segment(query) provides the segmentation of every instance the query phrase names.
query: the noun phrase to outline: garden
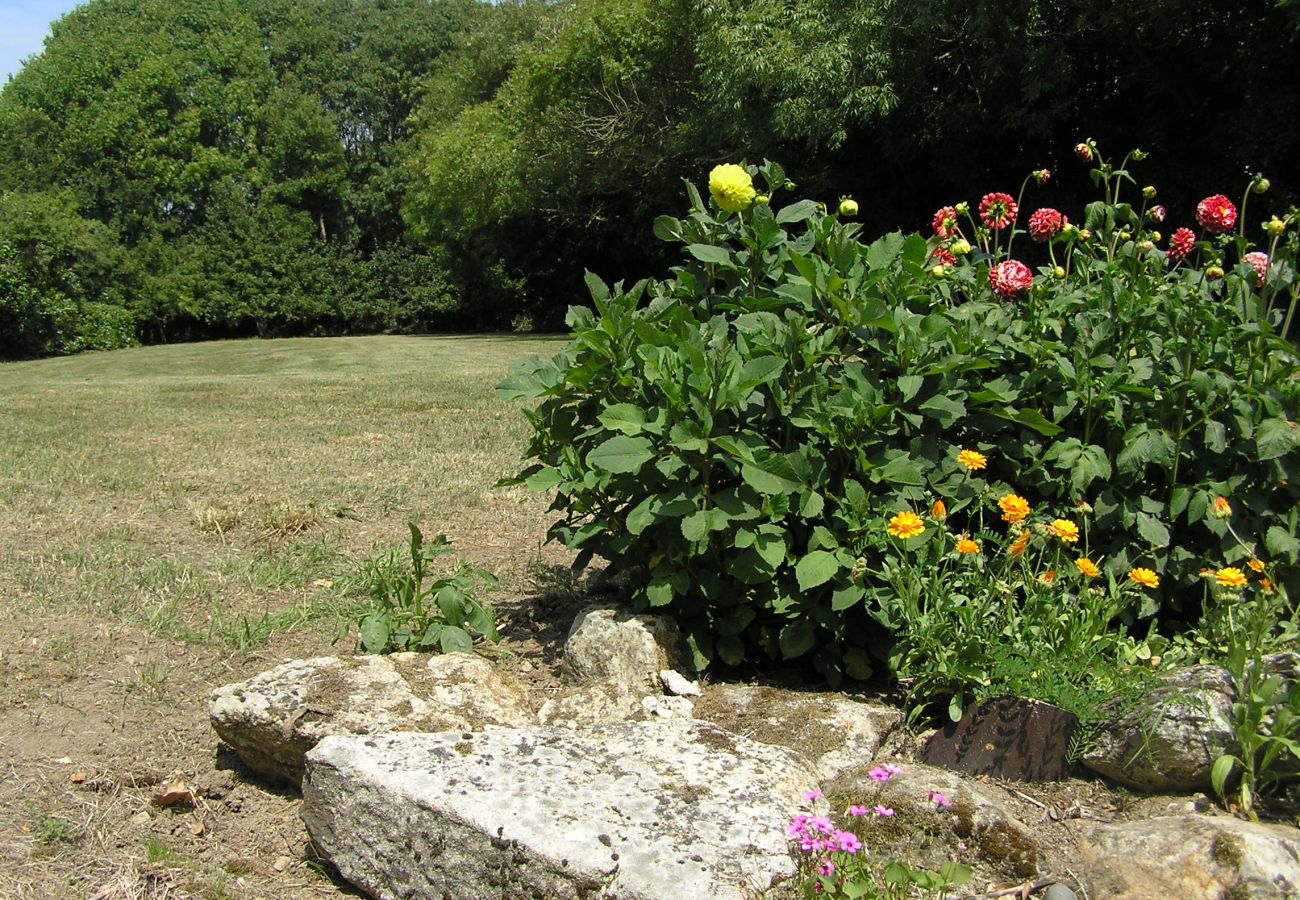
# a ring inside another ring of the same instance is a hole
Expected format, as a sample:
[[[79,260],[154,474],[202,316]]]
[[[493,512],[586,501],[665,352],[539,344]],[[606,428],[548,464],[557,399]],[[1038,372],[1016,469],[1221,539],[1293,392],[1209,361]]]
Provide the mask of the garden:
[[[1297,212],[1247,218],[1271,184],[1255,174],[1235,201],[1217,192],[1188,210],[1166,210],[1156,186],[1141,182],[1141,150],[1111,162],[1091,139],[1073,149],[1100,198],[1069,214],[1034,203],[1035,190],[1063,173],[1034,170],[1013,193],[994,191],[938,209],[926,233],[863,236],[853,197],[831,205],[790,198],[792,186],[779,164],[717,166],[705,194],[688,183],[689,213],[655,220],[655,236],[682,248],[669,278],[611,285],[588,275],[593,305],[569,310],[570,342],[557,356],[525,360],[499,390],[505,398],[530,401],[530,463],[515,481],[554,498],[550,537],[577,553],[576,566],[603,559],[638,611],[670,614],[683,627],[696,670],[720,676],[801,665],[832,688],[883,679],[899,685],[914,728],[962,718],[971,704],[1006,695],[1043,700],[1078,716],[1083,744],[1101,709],[1148,694],[1164,671],[1200,663],[1224,666],[1238,685],[1233,724],[1242,752],[1215,761],[1212,786],[1226,808],[1244,817],[1294,819],[1300,688],[1267,670],[1265,658],[1296,647],[1297,492],[1288,479],[1297,459],[1296,277]],[[836,819],[798,814],[789,829],[806,856],[807,896],[891,896],[908,883],[942,891],[962,868],[912,876],[904,863],[862,856],[859,822],[893,811],[854,805]]]

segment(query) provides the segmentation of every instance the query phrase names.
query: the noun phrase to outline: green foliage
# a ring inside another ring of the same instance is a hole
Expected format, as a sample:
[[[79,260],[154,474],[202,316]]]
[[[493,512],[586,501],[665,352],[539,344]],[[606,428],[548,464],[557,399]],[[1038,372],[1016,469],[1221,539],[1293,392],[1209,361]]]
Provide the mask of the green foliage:
[[[472,650],[476,633],[495,643],[499,640],[491,610],[476,599],[478,583],[493,585],[496,579],[486,571],[461,559],[450,574],[433,578],[428,565],[453,551],[447,537],[440,535],[427,544],[416,524],[410,523],[411,537],[407,554],[395,550],[364,563],[359,573],[343,581],[343,587],[366,595],[367,599],[353,615],[359,630],[358,646],[373,654],[412,650],[451,652]]]
[[[1179,609],[1177,586],[1193,583],[1206,555],[1220,556],[1227,534],[1208,509],[1215,495],[1231,495],[1252,533],[1264,534],[1281,583],[1294,579],[1296,490],[1287,476],[1300,458],[1292,420],[1300,403],[1294,351],[1276,333],[1294,286],[1288,265],[1261,291],[1245,265],[1214,282],[1194,266],[1166,268],[1164,256],[1145,243],[1143,210],[1121,201],[1122,171],[1100,167],[1095,178],[1107,197],[1087,209],[1088,236],[1075,228],[1048,245],[1064,276],[1047,267],[1030,290],[1008,303],[990,288],[989,271],[1023,233],[976,228],[970,235],[979,248],[954,266],[932,266],[935,241],[894,233],[864,245],[857,231],[809,200],[719,215],[694,192],[687,218],[659,217],[654,233],[684,247],[686,260],[668,281],[611,287],[588,275],[594,309],[571,308],[572,341],[553,361],[528,360],[502,387],[503,396],[538,400],[528,454],[536,459],[519,477],[536,490],[556,490],[553,537],[630,575],[636,605],[674,612],[689,632],[698,665],[805,657],[831,681],[869,671],[869,659],[918,612],[902,609],[889,565],[888,517],[942,499],[954,514],[1014,484],[1034,509],[1091,504],[1090,550],[1112,583],[1105,606],[1089,610],[1091,634],[1100,635],[1118,614],[1113,584],[1138,566],[1159,571],[1165,584],[1124,614],[1132,620]],[[990,457],[987,481],[969,479],[956,460],[957,448],[976,449]],[[1200,252],[1239,260],[1247,242],[1224,236]],[[784,172],[769,163],[759,170],[771,195],[786,187]],[[1043,607],[1024,626],[1071,630]],[[926,603],[950,603],[947,584],[929,583]]]

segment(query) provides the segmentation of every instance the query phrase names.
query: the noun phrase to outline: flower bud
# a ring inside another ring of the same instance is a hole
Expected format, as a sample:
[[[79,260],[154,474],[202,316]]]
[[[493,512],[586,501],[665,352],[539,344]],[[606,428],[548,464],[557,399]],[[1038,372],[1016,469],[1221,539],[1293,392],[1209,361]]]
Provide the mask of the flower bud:
[[[1147,213],[1148,218],[1155,222],[1159,223],[1165,220],[1167,213],[1165,207],[1162,205],[1157,205],[1150,209]]]
[[[1145,152],[1139,149],[1134,149],[1131,155],[1131,159],[1136,162],[1141,162],[1148,156]]]
[[[755,197],[753,202],[758,205],[766,205],[770,203],[770,197],[765,194],[760,194]]]
[[[1089,240],[1092,236],[1091,230],[1087,229],[1080,229],[1078,232],[1078,237],[1080,241],[1085,241]]]
[[[1154,248],[1154,243],[1149,240],[1144,240],[1136,244],[1136,249],[1140,252],[1146,253],[1152,251]]]
[[[1044,168],[1033,172],[1033,177],[1037,184],[1042,185],[1047,183],[1050,179],[1051,175],[1050,170]]]
[[[850,198],[843,198],[839,205],[839,213],[843,216],[857,216],[859,209],[858,203]]]
[[[1205,271],[1205,277],[1211,281],[1216,281],[1222,279],[1224,276],[1224,270],[1218,265],[1208,267]]]
[[[1157,231],[1153,231],[1149,233],[1150,239],[1154,242],[1158,242],[1162,240],[1162,234]]]
[[[1146,199],[1153,199],[1157,196],[1157,191],[1155,187],[1149,184],[1142,189],[1142,196]]]
[[[1086,143],[1081,142],[1075,146],[1074,151],[1077,157],[1084,162],[1091,162],[1093,159],[1093,152],[1090,146]]]
[[[957,239],[948,246],[949,251],[955,256],[962,256],[967,255],[971,252],[972,248],[969,242],[964,239]]]
[[[1053,272],[1056,278],[1064,278],[1066,274],[1064,267],[1058,265],[1054,268]]]
[[[1270,237],[1280,237],[1286,231],[1286,223],[1274,215],[1269,221],[1263,224],[1263,228]]]
[[[959,215],[967,215],[969,212],[969,205],[965,202],[959,202],[954,206],[955,212]]]
[[[1271,186],[1269,180],[1261,175],[1256,175],[1252,181],[1251,188],[1252,192],[1256,194],[1262,194],[1267,192]]]
[[[930,272],[933,277],[938,278],[944,277],[947,272],[947,267],[941,263],[931,268]]]
[[[1132,236],[1130,232],[1124,231],[1120,232],[1118,236],[1120,241],[1125,242],[1131,240]]]

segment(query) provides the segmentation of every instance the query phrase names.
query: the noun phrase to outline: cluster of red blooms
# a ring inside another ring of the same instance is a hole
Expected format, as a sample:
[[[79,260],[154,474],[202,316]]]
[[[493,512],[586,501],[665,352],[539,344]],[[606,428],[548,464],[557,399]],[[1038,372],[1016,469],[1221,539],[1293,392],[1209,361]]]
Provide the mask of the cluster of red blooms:
[[[1181,227],[1173,233],[1170,239],[1169,249],[1166,254],[1166,259],[1170,262],[1176,263],[1186,257],[1195,246],[1195,235],[1190,228]]]
[[[1207,231],[1213,234],[1223,234],[1231,230],[1236,222],[1237,216],[1237,210],[1231,201],[1224,195],[1218,194],[1204,199],[1198,204],[1196,212],[1196,221]]]
[[[1012,299],[1019,292],[1032,286],[1033,280],[1033,275],[1030,269],[1021,262],[1014,260],[1005,260],[992,266],[989,271],[989,282],[995,293],[1002,299]]]
[[[985,194],[979,205],[979,216],[984,225],[996,231],[1007,227],[1016,221],[1018,213],[1018,207],[1016,201],[1008,194],[1000,192]]]
[[[1042,243],[1048,240],[1059,232],[1068,222],[1068,218],[1055,209],[1049,208],[1041,208],[1032,214],[1028,223],[1028,230],[1031,238],[1036,242]]]
[[[936,212],[932,220],[932,226],[935,234],[942,238],[948,238],[954,236],[957,232],[957,213],[954,207],[946,206]]]

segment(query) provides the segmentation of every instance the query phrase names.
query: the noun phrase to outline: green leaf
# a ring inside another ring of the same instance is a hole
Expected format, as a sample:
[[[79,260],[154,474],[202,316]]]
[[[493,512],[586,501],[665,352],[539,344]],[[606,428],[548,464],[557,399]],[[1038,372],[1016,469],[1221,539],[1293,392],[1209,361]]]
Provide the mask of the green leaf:
[[[563,481],[561,473],[555,468],[546,467],[526,478],[525,483],[529,489],[537,493],[543,493],[550,490]]]
[[[992,413],[999,417],[1028,427],[1047,437],[1053,437],[1060,433],[1063,429],[1045,418],[1038,411],[1030,409],[1017,410],[1007,407],[1000,410],[996,410]]]
[[[628,514],[625,521],[626,530],[633,535],[640,535],[655,521],[654,506],[658,497],[651,496],[644,499],[633,508]]]
[[[817,204],[810,200],[802,200],[795,203],[785,206],[776,213],[775,220],[778,224],[788,224],[803,221],[811,217],[817,210]]]
[[[1225,754],[1218,757],[1212,766],[1211,775],[1212,788],[1218,796],[1224,797],[1228,778],[1230,777],[1238,761],[1234,756]]]
[[[704,539],[710,532],[725,529],[730,519],[725,512],[715,508],[706,510],[700,510],[683,518],[681,522],[681,529],[683,536],[690,541],[699,541]]]
[[[653,233],[658,239],[668,242],[684,242],[686,238],[682,229],[682,224],[678,219],[665,215],[661,215],[654,220]]]
[[[610,297],[610,292],[608,286],[595,274],[587,270],[584,274],[584,278],[593,299],[601,301],[607,301]]]
[[[917,393],[923,385],[924,381],[924,376],[918,375],[904,375],[897,378],[897,383],[901,396],[903,402],[910,401]]]
[[[715,643],[715,649],[719,657],[725,664],[735,666],[743,663],[745,656],[745,650],[743,642],[735,636],[725,635],[719,637]]]
[[[815,519],[821,516],[824,509],[824,499],[821,494],[815,491],[808,491],[803,494],[799,512],[801,516],[806,519]]]
[[[707,244],[689,244],[686,249],[692,256],[701,261],[709,264],[730,265],[732,261],[732,253],[725,248]]]
[[[866,261],[868,268],[875,270],[888,267],[893,263],[903,249],[905,241],[903,236],[899,231],[884,235],[875,241],[867,248]]]
[[[473,652],[473,641],[470,635],[460,627],[447,626],[442,629],[439,639],[439,643],[444,653],[461,652]]]
[[[744,391],[751,390],[759,384],[769,381],[785,366],[785,360],[780,357],[768,355],[754,358],[747,361],[741,369],[738,377],[740,390]]]
[[[646,589],[646,595],[651,607],[656,607],[663,606],[671,603],[674,596],[674,592],[671,583],[666,581],[653,581]]]
[[[607,407],[596,416],[603,426],[613,431],[617,431],[627,435],[634,435],[640,433],[644,426],[646,421],[644,413],[640,408],[632,404],[622,403]]]
[[[801,591],[807,591],[825,583],[835,576],[841,566],[834,553],[823,550],[814,550],[800,559],[796,566],[795,572],[799,587]]]
[[[783,626],[779,635],[779,646],[784,659],[791,659],[799,656],[809,651],[813,646],[815,642],[814,630],[812,624],[805,620],[799,620]]]
[[[951,721],[958,722],[962,719],[965,709],[965,701],[964,694],[960,692],[953,695],[950,699],[948,710],[948,714]]]
[[[851,647],[844,652],[843,659],[844,672],[850,678],[860,681],[869,680],[873,674],[873,667],[870,655],[861,648]]]
[[[1168,546],[1170,539],[1170,532],[1163,522],[1151,514],[1139,511],[1136,518],[1137,530],[1142,537],[1155,547],[1160,548]]]
[[[938,421],[942,427],[947,428],[966,414],[966,408],[964,403],[944,395],[937,395],[922,403],[918,408],[920,412]]]
[[[654,456],[649,440],[643,437],[632,437],[621,435],[610,438],[592,450],[587,456],[587,464],[615,474],[630,474],[638,472],[642,465]]]
[[[1260,423],[1255,435],[1258,459],[1262,461],[1279,458],[1297,447],[1297,427],[1284,418],[1271,418]]]
[[[766,533],[759,533],[756,538],[754,548],[760,557],[773,569],[785,561],[787,552],[786,542],[782,535]]]
[[[1081,449],[1071,471],[1071,484],[1076,495],[1082,495],[1090,484],[1096,480],[1108,481],[1112,475],[1112,466],[1104,449],[1096,445],[1087,445]]]
[[[876,477],[891,484],[918,486],[924,484],[924,479],[918,464],[912,460],[908,453],[901,453],[893,458],[883,467],[875,473]]]
[[[1293,534],[1279,526],[1275,525],[1268,528],[1264,540],[1267,551],[1274,556],[1285,556],[1292,559],[1300,549],[1300,542]]]
[[[1149,462],[1167,466],[1172,462],[1175,449],[1173,442],[1169,435],[1161,430],[1152,431],[1144,424],[1129,429],[1123,437],[1124,446],[1116,458],[1116,464],[1121,474],[1129,474],[1141,471]]]
[[[375,654],[383,653],[387,650],[390,636],[390,626],[387,616],[379,613],[372,613],[364,618],[360,625],[360,635],[361,643],[368,653]]]
[[[850,608],[859,602],[865,594],[865,590],[861,585],[852,584],[845,587],[835,590],[832,595],[831,607],[833,611],[840,611]]]

